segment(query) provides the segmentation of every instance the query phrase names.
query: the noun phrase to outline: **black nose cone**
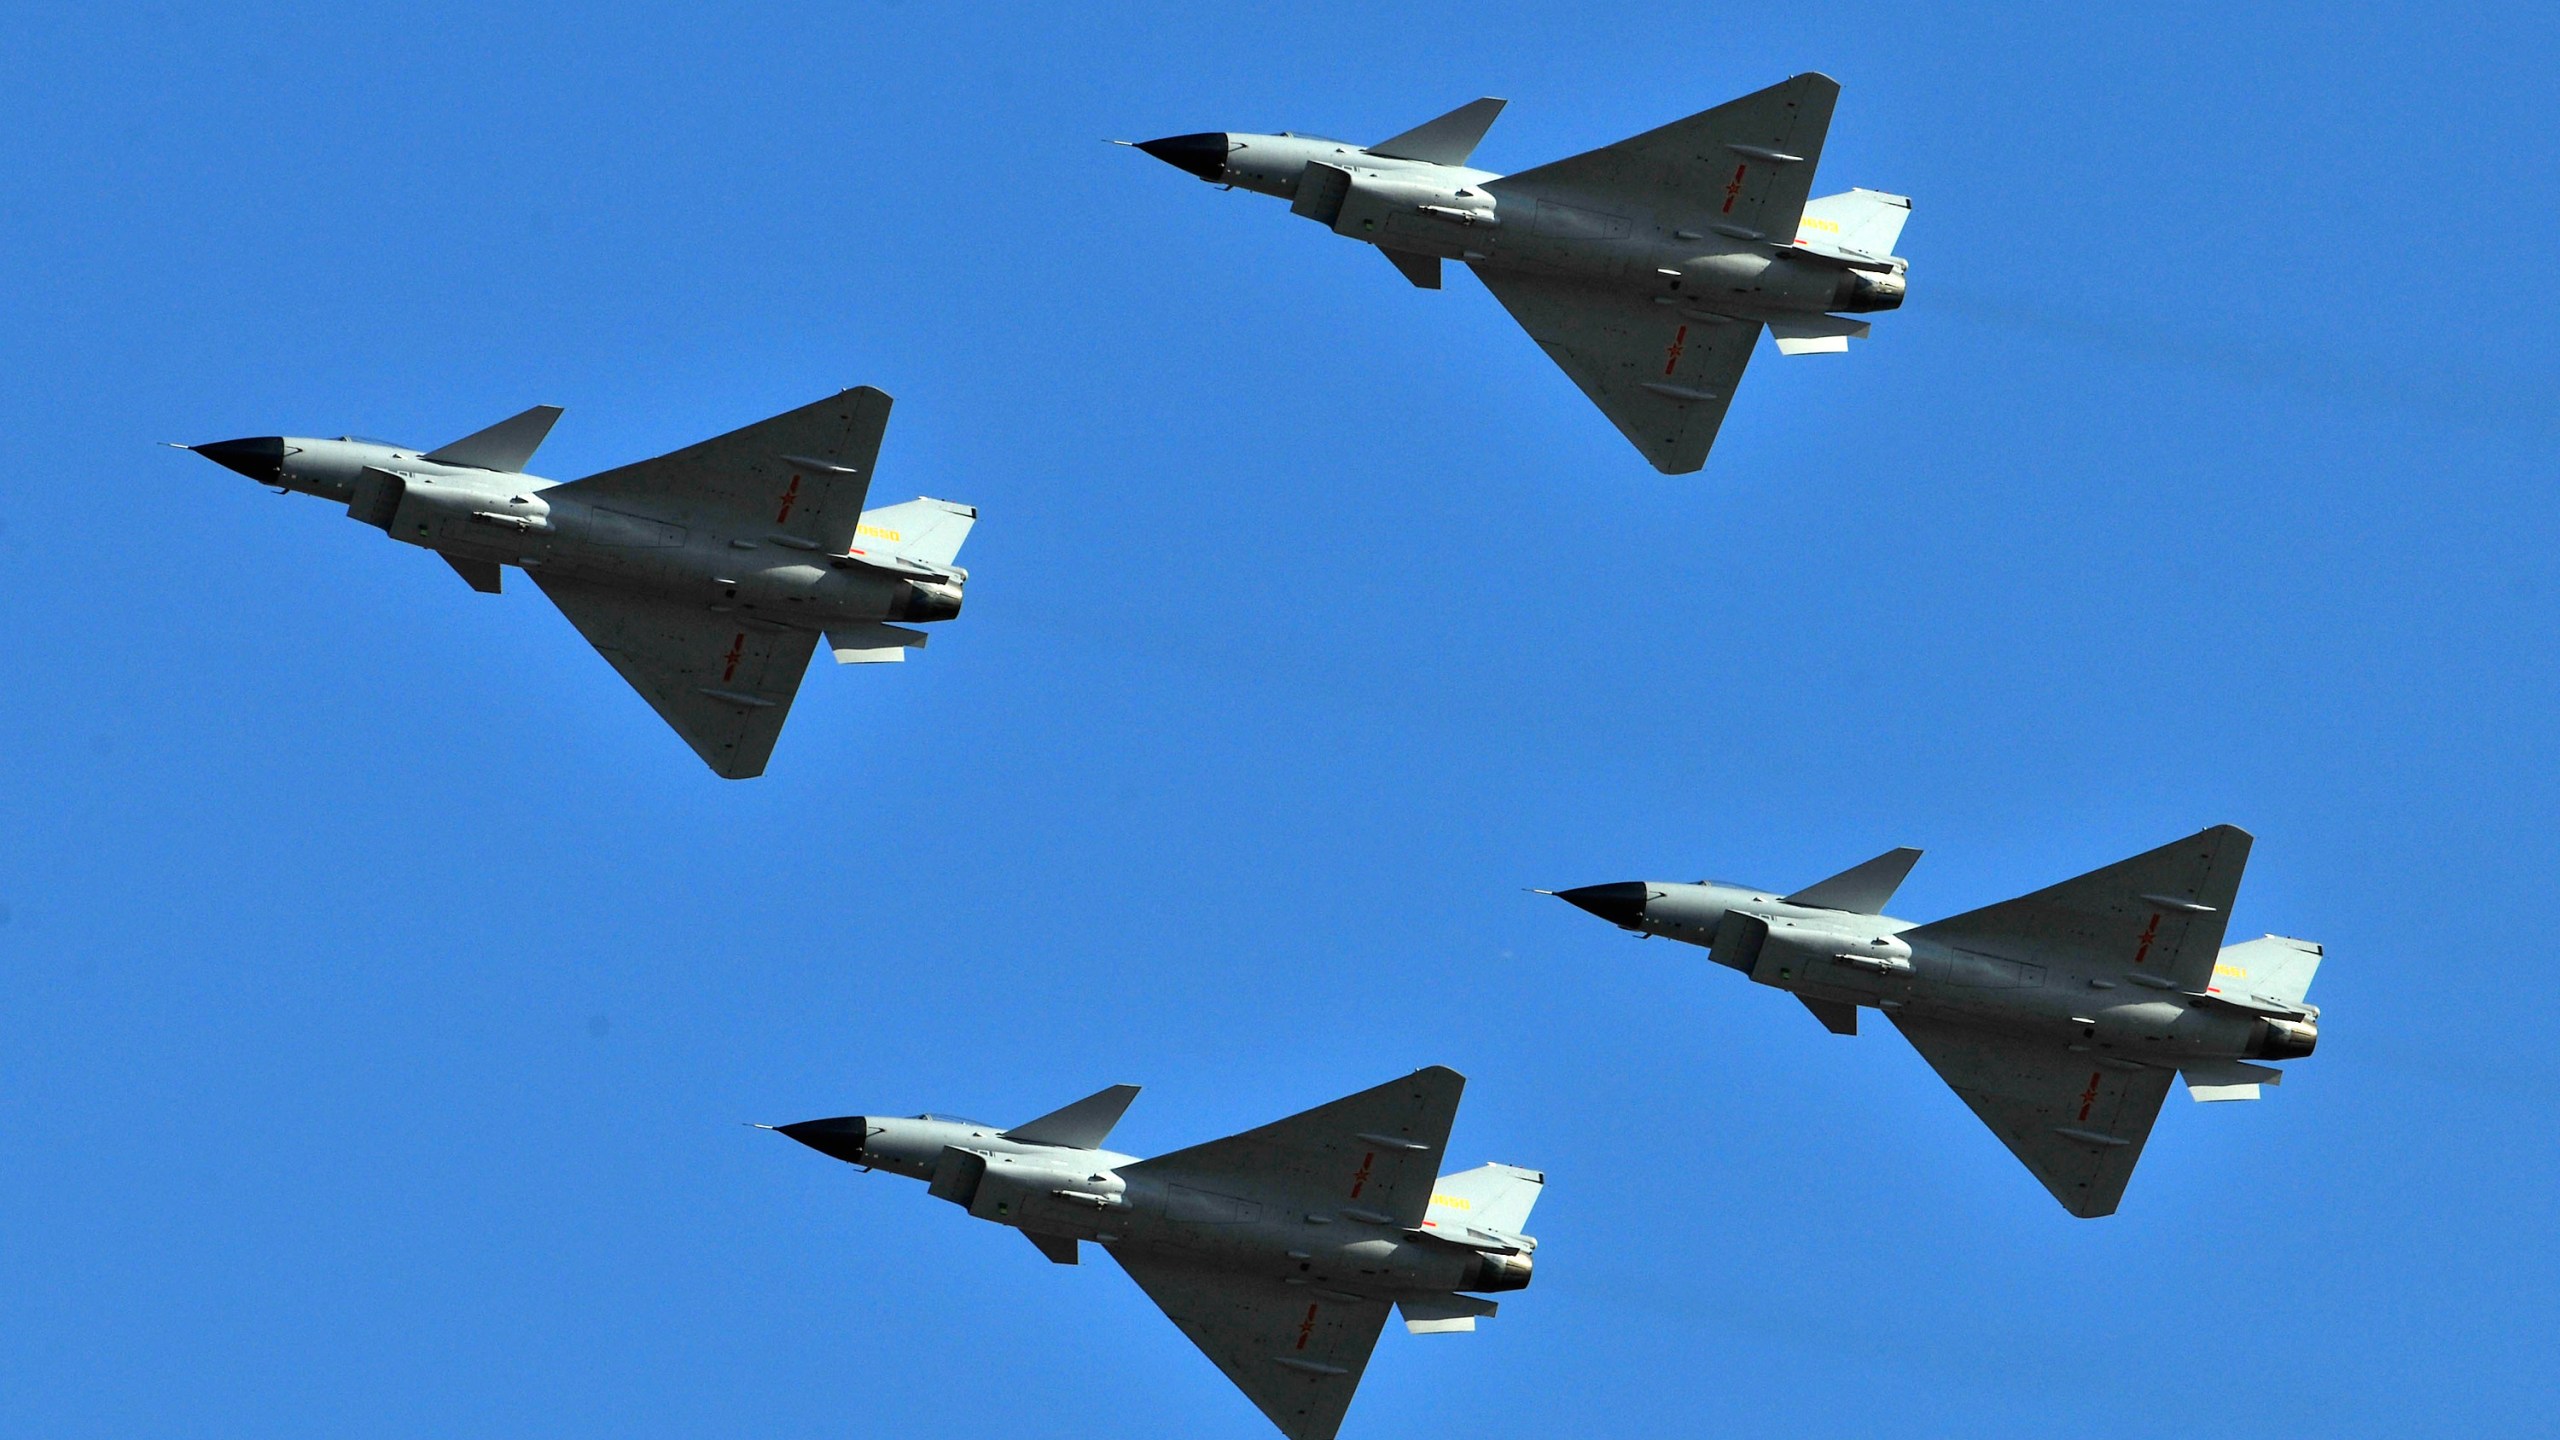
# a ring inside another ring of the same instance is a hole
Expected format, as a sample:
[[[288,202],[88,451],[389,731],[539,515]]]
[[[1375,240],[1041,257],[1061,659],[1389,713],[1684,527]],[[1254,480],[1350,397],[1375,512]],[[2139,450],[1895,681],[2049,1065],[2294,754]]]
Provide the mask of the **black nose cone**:
[[[1222,177],[1231,147],[1228,135],[1221,131],[1168,137],[1139,143],[1136,147],[1160,160],[1208,181],[1217,181]]]
[[[865,1117],[851,1116],[808,1121],[776,1127],[779,1132],[822,1153],[851,1164],[869,1164],[863,1153],[863,1143],[868,1129]]]
[[[282,437],[260,437],[229,440],[191,446],[193,451],[227,468],[265,484],[281,484],[281,471],[286,448]]]
[[[1642,922],[1649,893],[1648,886],[1642,882],[1616,882],[1560,891],[1557,896],[1586,911],[1621,927],[1638,928]]]

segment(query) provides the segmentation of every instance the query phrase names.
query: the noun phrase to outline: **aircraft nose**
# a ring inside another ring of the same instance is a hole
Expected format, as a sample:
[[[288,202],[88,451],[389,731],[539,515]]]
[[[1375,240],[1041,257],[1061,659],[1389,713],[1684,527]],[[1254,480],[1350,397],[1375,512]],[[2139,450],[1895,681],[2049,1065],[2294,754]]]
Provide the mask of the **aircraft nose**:
[[[1222,176],[1231,147],[1229,136],[1222,132],[1205,132],[1161,138],[1139,143],[1136,147],[1156,158],[1208,181],[1217,181]]]
[[[280,436],[235,439],[194,445],[187,448],[229,469],[265,484],[280,484],[286,445]]]
[[[1642,923],[1650,889],[1644,882],[1612,882],[1556,892],[1559,898],[1609,922],[1627,928],[1636,928]]]
[[[870,1163],[864,1154],[863,1145],[868,1132],[867,1120],[859,1115],[801,1122],[776,1127],[780,1133],[822,1153],[850,1164],[865,1165]]]

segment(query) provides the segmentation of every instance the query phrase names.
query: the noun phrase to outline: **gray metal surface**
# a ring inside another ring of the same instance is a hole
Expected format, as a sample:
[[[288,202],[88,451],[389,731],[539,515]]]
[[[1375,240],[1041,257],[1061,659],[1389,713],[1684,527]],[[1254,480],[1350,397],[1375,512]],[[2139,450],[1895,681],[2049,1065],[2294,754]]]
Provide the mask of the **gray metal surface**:
[[[821,635],[844,664],[901,660],[926,637],[904,626],[956,616],[967,574],[952,563],[976,516],[975,508],[922,498],[872,512],[863,509],[892,400],[864,386],[671,453],[564,484],[522,472],[561,411],[542,405],[430,452],[350,438],[258,437],[186,447],[261,482],[347,504],[350,516],[439,555],[474,591],[500,593],[506,567],[524,570],[572,623],[718,775],[738,779],[762,774]]]
[[[980,1218],[1022,1230],[1051,1262],[1075,1264],[1080,1243],[1099,1243],[1214,1364],[1291,1440],[1329,1440],[1340,1426],[1389,1312],[1400,1310],[1413,1333],[1467,1332],[1499,1306],[1470,1292],[1525,1288],[1536,1242],[1521,1232],[1544,1185],[1541,1173],[1499,1164],[1438,1176],[1465,1080],[1453,1071],[1434,1066],[1256,1129],[1145,1160],[1100,1148],[1137,1089],[1118,1085],[1010,1130],[944,1117],[840,1117],[777,1127],[781,1133],[845,1162],[928,1181],[929,1191]]]
[[[1879,913],[1920,853],[1901,848],[1786,896],[1724,883],[1616,882],[1554,893],[1632,932],[1706,946],[1713,961],[1795,995],[1833,1034],[1856,1035],[1859,1008],[1880,1009],[1960,1097],[2073,1215],[2093,1218],[2116,1210],[2173,1080],[2183,1078],[2198,1101],[2254,1100],[2284,1072],[2257,1062],[2305,1057],[2316,1047],[2318,1010],[2302,1000],[2322,955],[2319,945],[2275,936],[2226,947],[2222,942],[2252,842],[2246,831],[2223,825],[2033,893],[1920,926]]]
[[[1908,263],[1892,254],[1910,207],[1908,198],[1861,189],[1808,199],[1840,87],[1826,76],[1807,74],[1609,146],[1505,176],[1466,163],[1505,102],[1487,98],[1369,147],[1312,136],[1209,132],[1145,141],[1137,147],[1208,182],[1288,199],[1293,213],[1380,248],[1414,286],[1439,289],[1443,261],[1466,263],[1540,345],[1658,470],[1682,474],[1702,467],[1763,328],[1784,354],[1835,353],[1869,332],[1867,322],[1831,312],[1865,313],[1898,307],[1906,290]]]

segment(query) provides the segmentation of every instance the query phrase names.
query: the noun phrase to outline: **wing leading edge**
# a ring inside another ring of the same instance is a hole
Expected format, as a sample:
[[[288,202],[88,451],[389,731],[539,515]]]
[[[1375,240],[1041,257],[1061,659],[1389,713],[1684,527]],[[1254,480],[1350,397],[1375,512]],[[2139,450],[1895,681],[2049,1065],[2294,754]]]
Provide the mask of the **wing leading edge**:
[[[667,454],[570,482],[563,492],[606,501],[646,501],[652,513],[671,507],[717,514],[733,524],[741,521],[815,544],[829,553],[843,553],[855,538],[892,403],[885,393],[865,385]]]
[[[1178,1328],[1291,1440],[1332,1440],[1342,1423],[1391,1309],[1390,1302],[1288,1285],[1280,1281],[1114,1252],[1112,1256]]]
[[[1682,315],[1647,298],[1559,279],[1475,266],[1478,277],[1525,330],[1660,472],[1677,475],[1700,470],[1713,444],[1762,327],[1759,321],[1700,312]]]
[[[1893,1014],[1893,1022],[1933,1068],[2071,1214],[2087,1219],[2114,1214],[2175,1077],[2172,1071],[2134,1062],[2072,1053],[2063,1044]]]
[[[1787,245],[1795,238],[1841,87],[1827,76],[1808,73],[1622,141],[1504,177],[1492,189],[1568,190],[1652,206],[1666,228],[1710,228]]]
[[[1380,1223],[1413,1230],[1423,1221],[1464,1085],[1462,1075],[1438,1065],[1237,1135],[1175,1151],[1128,1167],[1204,1179],[1227,1175],[1250,1176],[1254,1193],[1277,1203],[1375,1215]]]
[[[763,773],[818,640],[814,632],[739,621],[737,617],[630,592],[534,574],[536,583],[580,632],[718,775],[735,780]]]
[[[2225,824],[2032,893],[1915,928],[1905,937],[2034,963],[2053,964],[2085,974],[2112,975],[2120,971],[2163,978],[2174,988],[2195,991],[2208,986],[2252,844],[2250,833]]]

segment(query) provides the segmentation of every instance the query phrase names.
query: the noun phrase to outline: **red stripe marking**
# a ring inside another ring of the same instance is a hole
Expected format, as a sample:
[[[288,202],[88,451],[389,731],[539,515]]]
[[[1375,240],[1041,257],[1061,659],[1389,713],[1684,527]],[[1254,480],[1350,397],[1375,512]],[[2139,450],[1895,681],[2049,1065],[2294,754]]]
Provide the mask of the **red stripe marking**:
[[[1667,360],[1664,372],[1665,377],[1672,375],[1684,351],[1685,345],[1686,325],[1681,325],[1678,330],[1667,352]]]
[[[2078,1117],[2080,1121],[2086,1121],[2097,1097],[2101,1079],[2101,1072],[2093,1072],[2082,1096]]]
[[[2144,964],[2148,951],[2156,937],[2161,917],[2159,913],[2154,912],[2142,936],[2132,963],[2139,965]]]
[[[1295,1348],[1302,1351],[1307,1347],[1318,1312],[1318,1305],[1311,1302],[1305,1318],[1299,1327],[1298,1339]]]
[[[1354,1183],[1350,1192],[1350,1198],[1358,1199],[1371,1175],[1371,1166],[1374,1159],[1374,1152],[1367,1152],[1364,1157],[1354,1177]]]
[[[743,652],[744,632],[738,632],[727,655],[722,678],[724,684],[733,679],[740,662]]]
[[[791,477],[789,486],[782,496],[776,523],[786,523],[795,504],[800,488],[799,478],[795,472]]]
[[[1731,181],[1725,188],[1725,198],[1721,213],[1729,214],[1732,210],[1742,186],[1748,163],[1738,166]]]

